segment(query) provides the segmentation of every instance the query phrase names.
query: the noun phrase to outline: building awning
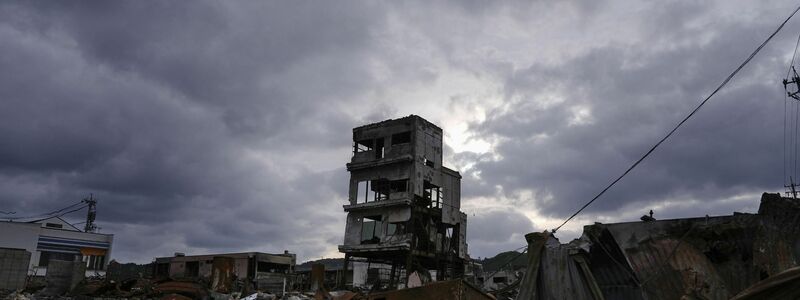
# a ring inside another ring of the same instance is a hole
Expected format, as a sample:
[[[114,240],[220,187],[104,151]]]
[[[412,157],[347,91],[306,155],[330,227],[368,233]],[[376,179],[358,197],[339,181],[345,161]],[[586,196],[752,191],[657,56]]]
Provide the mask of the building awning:
[[[37,246],[37,251],[44,251],[65,253],[78,254],[82,254],[84,248],[89,248],[105,251],[110,248],[110,243],[106,242],[90,241],[86,240],[47,236],[39,236]]]
[[[81,255],[86,256],[101,256],[106,254],[106,249],[90,248],[81,248],[80,251]]]

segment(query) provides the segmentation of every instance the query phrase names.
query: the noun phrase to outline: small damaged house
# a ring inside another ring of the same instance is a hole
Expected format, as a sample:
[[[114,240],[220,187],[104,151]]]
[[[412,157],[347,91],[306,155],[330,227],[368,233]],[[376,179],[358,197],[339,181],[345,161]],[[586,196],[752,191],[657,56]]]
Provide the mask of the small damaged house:
[[[795,270],[800,260],[800,200],[775,194],[763,193],[758,214],[736,213],[732,215],[665,220],[644,219],[649,221],[589,225],[584,227],[583,237],[563,245],[548,232],[527,234],[529,264],[520,285],[518,300],[545,299],[728,299],[753,290],[742,292],[764,280],[768,282],[774,278],[789,278],[781,272]],[[789,289],[797,290],[800,282],[795,278]]]
[[[114,235],[93,232],[83,231],[59,217],[56,216],[29,222],[0,222],[0,247],[24,251],[29,257],[27,273],[32,276],[46,276],[50,262],[56,260],[72,262],[81,261],[85,267],[85,276],[91,276],[104,275],[112,248]]]
[[[189,279],[193,280],[202,279],[212,283],[226,281],[231,277],[252,284],[255,289],[272,293],[283,293],[286,289],[291,287],[296,263],[296,255],[285,250],[283,254],[272,254],[257,252],[197,255],[189,256],[179,253],[171,257],[160,257],[155,259],[155,278]],[[214,276],[225,276],[224,280],[220,280]],[[218,287],[212,286],[212,290]]]
[[[351,263],[360,264],[366,268],[366,284],[392,287],[405,286],[408,278],[414,274],[420,281],[441,280],[463,277],[467,257],[466,230],[466,215],[460,211],[460,173],[442,165],[442,129],[417,115],[410,116],[362,126],[353,129],[353,156],[346,169],[350,172],[349,203],[343,206],[347,216],[344,243],[339,246],[339,251],[345,254],[344,273],[352,267]],[[353,276],[353,285],[361,285],[359,276]]]

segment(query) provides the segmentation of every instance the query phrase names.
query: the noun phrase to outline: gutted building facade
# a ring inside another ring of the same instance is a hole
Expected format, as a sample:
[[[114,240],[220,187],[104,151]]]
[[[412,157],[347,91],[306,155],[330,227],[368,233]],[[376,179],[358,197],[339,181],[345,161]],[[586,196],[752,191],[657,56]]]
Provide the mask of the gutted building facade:
[[[345,254],[345,269],[353,262],[362,262],[375,267],[368,269],[367,284],[381,283],[395,286],[404,284],[408,275],[415,271],[434,280],[441,280],[460,277],[464,270],[464,262],[467,257],[466,230],[466,215],[460,211],[460,173],[442,166],[442,129],[418,116],[413,115],[362,126],[353,129],[353,157],[347,168],[351,175],[349,186],[349,203],[343,206],[348,215],[343,245],[338,246],[340,251]]]
[[[296,255],[286,251],[282,254],[274,254],[255,252],[217,254],[195,255],[189,256],[179,253],[171,257],[163,257],[155,258],[154,277],[159,278],[189,279],[193,280],[202,279],[208,282],[216,283],[234,278],[241,279],[249,285],[247,288],[278,294],[282,294],[293,284]],[[213,290],[218,290],[216,286],[212,286]]]

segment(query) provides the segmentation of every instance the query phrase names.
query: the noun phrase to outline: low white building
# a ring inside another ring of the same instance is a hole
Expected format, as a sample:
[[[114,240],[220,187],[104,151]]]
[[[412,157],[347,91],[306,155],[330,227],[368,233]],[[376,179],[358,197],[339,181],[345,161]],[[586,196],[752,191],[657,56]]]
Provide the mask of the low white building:
[[[84,232],[58,217],[53,217],[32,222],[0,222],[0,247],[23,249],[31,253],[28,274],[42,276],[46,274],[48,262],[52,259],[73,261],[78,260],[86,262],[86,276],[104,275],[108,264],[113,242],[113,234],[107,234]]]

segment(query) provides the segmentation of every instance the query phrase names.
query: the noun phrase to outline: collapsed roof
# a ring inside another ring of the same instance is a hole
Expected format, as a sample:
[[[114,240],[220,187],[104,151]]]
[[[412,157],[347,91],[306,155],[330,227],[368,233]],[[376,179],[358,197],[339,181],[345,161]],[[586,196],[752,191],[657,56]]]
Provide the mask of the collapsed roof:
[[[800,200],[782,197],[778,194],[763,193],[758,214],[737,213],[725,216],[604,224],[598,223],[584,227],[583,237],[563,245],[548,232],[528,234],[529,267],[522,282],[518,299],[729,299],[762,280],[798,265],[800,254]]]

